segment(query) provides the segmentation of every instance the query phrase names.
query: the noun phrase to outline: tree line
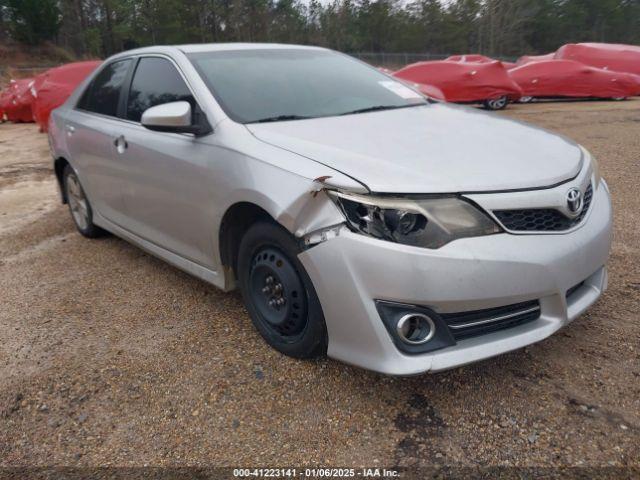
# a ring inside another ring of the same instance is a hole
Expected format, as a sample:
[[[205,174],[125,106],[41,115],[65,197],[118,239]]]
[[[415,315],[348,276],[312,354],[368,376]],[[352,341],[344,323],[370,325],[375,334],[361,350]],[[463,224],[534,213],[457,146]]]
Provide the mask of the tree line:
[[[269,0],[0,0],[1,27],[4,33],[17,41],[33,45],[49,41],[85,57],[104,57],[117,52],[145,45],[214,42],[273,42],[313,44],[348,52],[481,53],[494,56],[515,56],[525,53],[546,53],[565,43],[587,41],[640,44],[640,0],[335,0],[331,1]]]

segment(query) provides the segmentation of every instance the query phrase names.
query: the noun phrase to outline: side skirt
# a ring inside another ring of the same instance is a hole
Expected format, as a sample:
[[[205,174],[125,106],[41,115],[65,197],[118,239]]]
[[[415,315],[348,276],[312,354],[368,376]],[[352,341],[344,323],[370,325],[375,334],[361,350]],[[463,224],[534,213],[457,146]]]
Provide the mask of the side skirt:
[[[215,286],[225,291],[229,291],[234,288],[233,281],[228,284],[225,274],[221,275],[218,271],[211,270],[141,238],[106,219],[98,213],[94,212],[93,222],[98,226],[106,230],[152,255],[191,275]]]

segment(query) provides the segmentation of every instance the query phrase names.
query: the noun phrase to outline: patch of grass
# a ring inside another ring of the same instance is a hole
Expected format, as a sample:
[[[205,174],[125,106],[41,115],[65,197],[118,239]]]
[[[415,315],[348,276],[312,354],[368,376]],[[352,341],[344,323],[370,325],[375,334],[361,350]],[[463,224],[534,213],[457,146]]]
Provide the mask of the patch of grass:
[[[48,43],[34,47],[12,42],[8,42],[0,44],[0,88],[8,83],[11,78],[22,78],[34,76],[51,67],[78,60],[74,54],[58,46]]]

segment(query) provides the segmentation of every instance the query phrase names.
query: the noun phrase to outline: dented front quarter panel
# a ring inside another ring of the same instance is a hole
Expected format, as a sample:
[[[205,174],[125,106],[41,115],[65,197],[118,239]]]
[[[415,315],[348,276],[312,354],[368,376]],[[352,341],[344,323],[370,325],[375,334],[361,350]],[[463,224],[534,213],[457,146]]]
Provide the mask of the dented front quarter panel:
[[[242,125],[226,120],[218,125],[214,134],[200,140],[212,146],[211,170],[218,178],[211,178],[213,196],[211,200],[214,232],[219,232],[225,213],[236,204],[246,202],[259,206],[296,237],[301,238],[310,233],[344,223],[344,217],[336,206],[323,191],[328,188],[362,192],[368,191],[364,185],[331,168],[299,155],[265,143],[257,139]],[[214,266],[222,266],[218,235],[214,234],[212,240],[212,253]],[[233,288],[233,278],[226,278],[224,289]],[[241,152],[231,145],[242,145]],[[224,275],[230,277],[230,271]]]

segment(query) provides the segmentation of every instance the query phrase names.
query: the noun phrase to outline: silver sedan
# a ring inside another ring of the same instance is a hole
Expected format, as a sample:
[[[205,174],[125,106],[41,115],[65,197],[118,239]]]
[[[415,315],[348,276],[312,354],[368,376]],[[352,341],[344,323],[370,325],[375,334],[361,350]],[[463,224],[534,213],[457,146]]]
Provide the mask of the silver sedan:
[[[271,346],[287,355],[303,358],[325,355],[386,374],[405,375],[447,369],[503,353],[542,340],[570,322],[596,301],[606,287],[612,217],[610,195],[594,158],[581,146],[547,131],[473,109],[436,102],[371,67],[339,53],[320,48],[261,44],[221,44],[147,48],[122,53],[108,59],[51,117],[49,135],[57,179],[79,232],[91,238],[110,232],[223,290],[239,288],[254,326]]]

